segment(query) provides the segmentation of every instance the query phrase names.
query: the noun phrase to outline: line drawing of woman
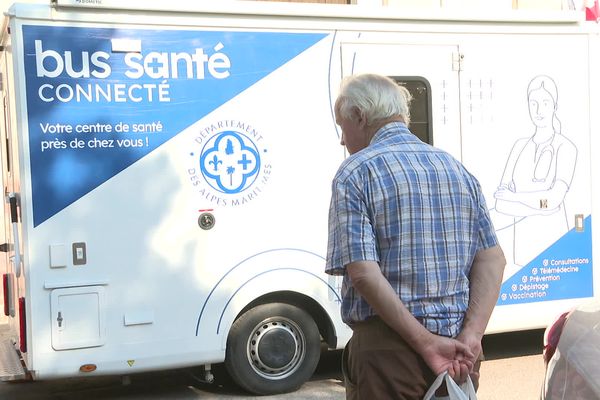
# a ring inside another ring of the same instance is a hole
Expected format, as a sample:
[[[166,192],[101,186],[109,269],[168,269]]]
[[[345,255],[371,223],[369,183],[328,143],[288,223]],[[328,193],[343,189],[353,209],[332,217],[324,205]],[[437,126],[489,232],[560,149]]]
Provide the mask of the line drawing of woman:
[[[545,75],[538,75],[530,81],[527,91],[530,117],[535,129],[532,136],[519,139],[515,142],[508,158],[499,186],[494,194],[496,212],[508,216],[506,224],[498,224],[498,231],[513,227],[513,260],[516,265],[523,266],[536,257],[556,240],[569,231],[569,221],[565,205],[565,198],[572,182],[577,161],[577,146],[562,134],[561,123],[557,115],[558,101],[558,89],[553,79]]]

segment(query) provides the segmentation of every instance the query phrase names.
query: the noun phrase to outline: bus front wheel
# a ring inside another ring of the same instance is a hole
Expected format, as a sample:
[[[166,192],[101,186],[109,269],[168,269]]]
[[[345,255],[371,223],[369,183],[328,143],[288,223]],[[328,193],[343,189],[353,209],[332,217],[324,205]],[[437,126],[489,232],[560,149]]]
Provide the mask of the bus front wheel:
[[[320,358],[320,335],[317,325],[307,312],[295,306],[282,303],[260,305],[247,311],[234,322],[230,331],[227,342],[225,365],[231,377],[242,388],[255,394],[263,395],[289,392],[297,389],[312,376]]]

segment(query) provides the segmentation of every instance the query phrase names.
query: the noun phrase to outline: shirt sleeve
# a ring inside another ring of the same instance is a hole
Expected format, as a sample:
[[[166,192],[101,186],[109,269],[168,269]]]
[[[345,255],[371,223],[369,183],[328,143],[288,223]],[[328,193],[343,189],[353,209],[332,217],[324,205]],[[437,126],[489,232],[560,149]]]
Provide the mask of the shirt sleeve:
[[[330,203],[328,227],[329,231],[326,266],[325,272],[332,275],[343,275],[346,265],[352,262],[369,260],[378,261],[376,241],[367,206],[364,200],[363,191],[354,181],[348,179],[344,183],[334,179],[332,190],[331,205]]]
[[[478,228],[478,250],[490,248],[499,244],[486,202],[482,193],[479,183],[476,183],[478,206],[478,222],[477,220]]]

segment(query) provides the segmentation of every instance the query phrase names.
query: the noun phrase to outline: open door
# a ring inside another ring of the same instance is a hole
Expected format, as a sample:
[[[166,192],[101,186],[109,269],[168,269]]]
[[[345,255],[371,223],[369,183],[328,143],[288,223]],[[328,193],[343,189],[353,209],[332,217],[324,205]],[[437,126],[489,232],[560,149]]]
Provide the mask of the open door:
[[[13,159],[14,151],[11,140],[11,127],[13,126],[11,112],[11,103],[9,79],[11,63],[6,49],[0,58],[0,99],[2,106],[2,112],[0,116],[0,163],[1,167],[0,182],[2,193],[3,211],[0,215],[0,275],[2,279],[2,290],[0,314],[0,381],[24,379],[26,374],[16,349],[17,346],[22,353],[26,353],[25,324],[25,317],[19,312],[25,307],[24,292],[24,276],[20,259],[21,252],[19,241],[21,231],[18,204],[18,175],[14,168]]]
[[[458,46],[448,45],[432,45],[353,43],[342,43],[342,76],[363,73],[375,73],[388,76],[405,85],[413,95],[414,99],[411,109],[414,126],[408,127],[419,137],[449,152],[458,159],[461,159],[459,75],[461,58]],[[423,137],[423,123],[428,123],[427,130],[430,137]]]

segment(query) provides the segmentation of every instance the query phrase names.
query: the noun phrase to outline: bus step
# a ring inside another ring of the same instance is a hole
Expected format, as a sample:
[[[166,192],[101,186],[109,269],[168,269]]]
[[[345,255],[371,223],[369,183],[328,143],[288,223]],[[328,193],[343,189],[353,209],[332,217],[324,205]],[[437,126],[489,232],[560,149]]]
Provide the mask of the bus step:
[[[18,353],[9,334],[9,330],[7,326],[0,326],[0,381],[9,381],[26,379],[27,375],[21,361]]]

